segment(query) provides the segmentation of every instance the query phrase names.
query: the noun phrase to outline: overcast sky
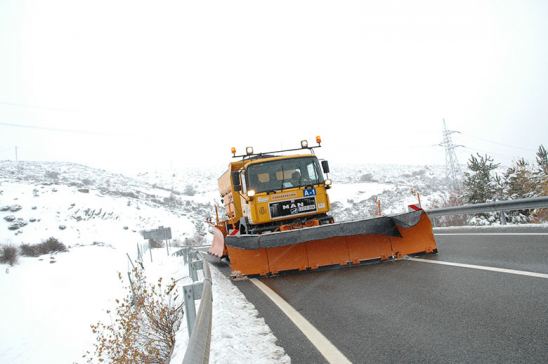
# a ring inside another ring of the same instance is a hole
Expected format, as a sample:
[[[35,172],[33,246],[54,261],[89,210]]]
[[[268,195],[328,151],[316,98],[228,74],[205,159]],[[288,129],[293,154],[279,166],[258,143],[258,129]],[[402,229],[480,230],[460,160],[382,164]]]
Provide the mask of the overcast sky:
[[[318,133],[325,140],[320,155],[335,162],[370,163],[443,164],[443,149],[433,146],[441,141],[442,120],[463,134],[454,135],[455,143],[464,145],[457,154],[463,164],[471,152],[489,153],[505,164],[521,156],[532,159],[539,144],[548,142],[548,1],[274,1],[0,0],[0,159],[13,159],[16,144],[20,159],[73,161],[106,168],[197,165],[222,165],[230,161],[230,147],[254,146],[256,151],[298,146],[301,139],[313,140]]]

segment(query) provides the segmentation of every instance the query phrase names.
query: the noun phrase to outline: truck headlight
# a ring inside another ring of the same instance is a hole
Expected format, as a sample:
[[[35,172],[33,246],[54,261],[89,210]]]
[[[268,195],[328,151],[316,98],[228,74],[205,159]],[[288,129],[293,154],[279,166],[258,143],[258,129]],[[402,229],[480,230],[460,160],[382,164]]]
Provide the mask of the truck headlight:
[[[306,140],[302,140],[301,143],[301,147],[304,148],[308,148],[308,141]]]
[[[248,146],[247,148],[246,146],[246,154],[249,155],[253,154],[253,147]]]
[[[324,183],[326,187],[331,187],[332,183],[333,182],[329,179],[326,179]]]
[[[256,193],[255,190],[248,190],[247,195],[249,195],[247,196],[251,198],[255,196]]]

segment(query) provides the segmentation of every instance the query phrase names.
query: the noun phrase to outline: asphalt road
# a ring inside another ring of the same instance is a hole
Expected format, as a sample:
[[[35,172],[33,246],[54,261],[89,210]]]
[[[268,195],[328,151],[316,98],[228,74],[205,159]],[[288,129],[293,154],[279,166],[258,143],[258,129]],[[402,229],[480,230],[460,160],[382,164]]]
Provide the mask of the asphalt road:
[[[398,261],[351,268],[283,275],[279,277],[261,279],[307,319],[348,358],[354,363],[377,362],[480,362],[485,363],[548,362],[548,279],[412,261]],[[548,273],[548,235],[489,235],[504,232],[511,234],[528,231],[507,229],[503,231],[480,231],[486,234],[476,235],[478,230],[436,230],[439,255],[426,258],[438,260],[544,273]],[[248,281],[234,282],[261,313],[294,363],[311,363],[324,362],[322,356],[278,308]]]
[[[503,235],[507,234],[516,234],[516,229],[506,229],[506,233],[499,229],[495,229],[484,232],[455,231],[452,233],[447,231],[437,232],[436,239],[440,253],[428,259],[442,260],[461,263],[481,265],[544,273],[548,273],[548,235],[529,235],[530,234],[548,234],[548,230],[532,232],[520,232],[528,235]],[[475,234],[473,235],[459,235],[461,234]]]

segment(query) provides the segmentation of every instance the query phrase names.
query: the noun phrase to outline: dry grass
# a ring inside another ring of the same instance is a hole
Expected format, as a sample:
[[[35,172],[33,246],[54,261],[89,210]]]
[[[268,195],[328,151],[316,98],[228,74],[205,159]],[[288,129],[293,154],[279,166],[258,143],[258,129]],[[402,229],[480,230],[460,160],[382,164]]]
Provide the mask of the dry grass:
[[[115,363],[168,363],[175,340],[175,335],[179,327],[183,315],[182,302],[177,292],[174,280],[169,285],[164,286],[161,278],[153,285],[146,283],[143,267],[135,267],[130,275],[130,284],[126,286],[126,296],[121,300],[116,300],[117,305],[113,313],[113,319],[111,323],[104,323],[100,322],[91,326],[93,332],[96,336],[95,350],[91,353],[87,352],[84,356],[88,363],[109,361]]]
[[[8,264],[12,267],[16,262],[17,264],[18,256],[18,251],[16,247],[11,245],[2,245],[4,246],[0,246],[0,263],[4,264]]]
[[[51,237],[41,243],[37,244],[23,244],[20,246],[21,250],[21,254],[24,256],[33,257],[37,257],[41,255],[59,252],[63,252],[67,251],[66,246],[54,237]]]

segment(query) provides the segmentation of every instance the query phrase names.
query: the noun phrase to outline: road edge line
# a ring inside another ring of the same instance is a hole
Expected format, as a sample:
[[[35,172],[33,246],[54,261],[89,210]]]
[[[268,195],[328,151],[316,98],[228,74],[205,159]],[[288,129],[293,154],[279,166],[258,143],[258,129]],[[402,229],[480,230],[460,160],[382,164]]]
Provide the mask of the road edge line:
[[[451,262],[435,260],[425,259],[409,257],[404,258],[407,260],[426,263],[443,265],[474,269],[490,271],[504,273],[527,276],[542,278],[548,279],[548,274],[542,273],[509,269],[505,268],[501,268],[485,266]]]
[[[296,326],[329,363],[351,363],[351,361],[341,352],[318,330],[305,318],[287,302],[268,286],[256,278],[251,278],[250,281],[266,295]]]

